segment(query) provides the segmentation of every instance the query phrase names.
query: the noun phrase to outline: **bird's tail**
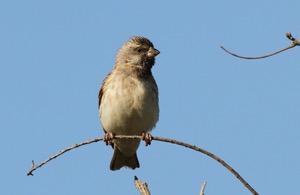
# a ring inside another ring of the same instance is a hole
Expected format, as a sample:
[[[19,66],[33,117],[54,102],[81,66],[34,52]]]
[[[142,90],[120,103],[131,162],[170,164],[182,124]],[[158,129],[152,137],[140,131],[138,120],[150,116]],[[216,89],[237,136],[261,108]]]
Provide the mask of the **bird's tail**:
[[[114,146],[114,153],[111,161],[110,168],[112,170],[118,170],[123,167],[127,167],[133,169],[138,168],[140,167],[136,152],[134,155],[130,156],[129,157],[124,155],[118,148],[115,144]]]

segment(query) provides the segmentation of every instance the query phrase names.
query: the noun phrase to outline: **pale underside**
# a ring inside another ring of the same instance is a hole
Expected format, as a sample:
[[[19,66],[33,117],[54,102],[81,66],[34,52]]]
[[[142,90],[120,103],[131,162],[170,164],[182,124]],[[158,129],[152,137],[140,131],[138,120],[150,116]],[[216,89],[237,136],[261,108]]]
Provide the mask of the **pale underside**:
[[[151,75],[150,79],[141,80],[123,73],[122,71],[115,70],[114,74],[109,75],[106,79],[105,84],[103,87],[103,93],[99,111],[101,116],[100,119],[104,130],[109,133],[113,133],[119,135],[140,135],[149,131],[154,128],[159,116],[158,99],[158,94],[155,82]],[[113,141],[123,154],[129,156],[135,154],[141,140],[115,140]]]

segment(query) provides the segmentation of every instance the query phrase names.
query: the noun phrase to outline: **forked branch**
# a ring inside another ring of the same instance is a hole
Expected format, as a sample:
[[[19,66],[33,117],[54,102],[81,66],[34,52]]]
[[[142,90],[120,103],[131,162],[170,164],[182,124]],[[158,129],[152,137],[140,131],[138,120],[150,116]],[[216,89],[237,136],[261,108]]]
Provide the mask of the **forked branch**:
[[[287,47],[270,54],[262,56],[252,57],[241,56],[231,52],[223,47],[224,46],[220,46],[223,50],[231,55],[232,55],[239,58],[252,60],[253,59],[260,59],[269,57],[277,54],[292,48],[296,46],[300,46],[300,42],[295,38],[294,38],[290,32],[287,32],[286,35],[287,38],[292,41],[291,45]]]
[[[152,140],[160,141],[175,144],[203,153],[212,158],[221,164],[235,176],[253,195],[258,195],[258,194],[241,176],[230,166],[223,160],[217,156],[205,150],[194,145],[193,145],[179,141],[167,138],[152,136]],[[32,172],[41,167],[50,161],[67,152],[71,150],[79,147],[85,145],[97,142],[103,140],[103,138],[97,138],[95,139],[86,141],[69,147],[52,156],[41,163],[37,165],[34,164],[34,161],[32,161],[32,168],[28,171],[27,175],[33,175]],[[143,137],[134,135],[135,136],[117,135],[113,138],[116,139],[143,139]]]

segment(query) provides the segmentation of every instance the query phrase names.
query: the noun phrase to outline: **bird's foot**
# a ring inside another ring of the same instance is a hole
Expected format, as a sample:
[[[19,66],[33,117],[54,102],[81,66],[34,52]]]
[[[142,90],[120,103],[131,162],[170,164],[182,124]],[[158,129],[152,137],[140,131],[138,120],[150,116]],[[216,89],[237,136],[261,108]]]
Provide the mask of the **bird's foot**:
[[[113,144],[112,141],[115,137],[115,134],[113,133],[105,133],[103,140],[106,144],[107,145],[112,145]]]
[[[150,133],[143,133],[142,136],[142,140],[146,141],[145,142],[145,146],[151,145],[152,137]]]

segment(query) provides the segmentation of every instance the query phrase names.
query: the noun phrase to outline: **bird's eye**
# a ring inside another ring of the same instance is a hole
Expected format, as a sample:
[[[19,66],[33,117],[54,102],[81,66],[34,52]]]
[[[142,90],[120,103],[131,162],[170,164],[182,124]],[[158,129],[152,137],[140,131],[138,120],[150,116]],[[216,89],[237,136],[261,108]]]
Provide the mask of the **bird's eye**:
[[[140,48],[138,48],[137,51],[140,52],[143,50]]]

